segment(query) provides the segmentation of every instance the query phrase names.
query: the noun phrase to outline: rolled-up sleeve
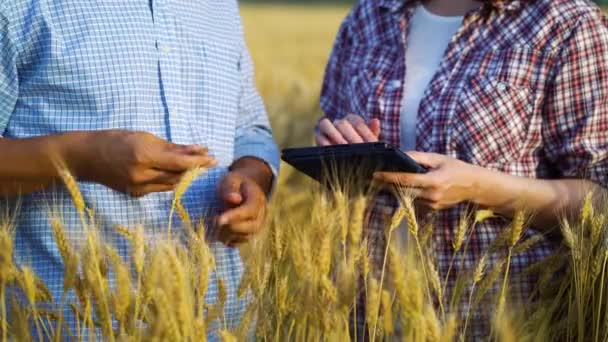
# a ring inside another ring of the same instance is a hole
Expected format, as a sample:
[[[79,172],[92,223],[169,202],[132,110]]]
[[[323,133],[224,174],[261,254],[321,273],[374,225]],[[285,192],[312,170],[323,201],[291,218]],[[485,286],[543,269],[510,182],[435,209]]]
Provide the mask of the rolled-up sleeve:
[[[555,70],[555,79],[547,96],[544,109],[543,139],[545,143],[544,153],[561,178],[571,178],[588,179],[608,189],[608,30],[605,19],[599,15],[581,18],[563,48]]]
[[[239,107],[239,113],[236,132],[235,151],[235,160],[248,156],[257,158],[267,163],[273,172],[275,179],[278,175],[280,163],[278,148],[273,138],[268,116],[263,103],[262,99],[257,90],[254,83],[254,70],[252,61],[248,50],[244,42],[243,46],[240,64],[242,79],[241,93]]]
[[[18,79],[16,59],[17,55],[14,39],[11,34],[9,16],[3,4],[0,4],[0,137],[4,136],[5,131],[17,101],[18,95]]]

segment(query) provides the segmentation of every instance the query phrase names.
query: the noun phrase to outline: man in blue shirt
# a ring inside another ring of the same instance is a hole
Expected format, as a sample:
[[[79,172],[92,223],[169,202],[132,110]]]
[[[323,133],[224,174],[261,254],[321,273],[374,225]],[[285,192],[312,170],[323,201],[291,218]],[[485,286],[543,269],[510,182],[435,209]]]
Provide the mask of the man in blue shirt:
[[[76,211],[66,190],[52,185],[59,179],[51,156],[61,157],[77,178],[88,207],[95,209],[96,221],[108,240],[116,245],[122,255],[128,255],[127,243],[112,232],[113,225],[144,226],[148,237],[166,236],[173,189],[185,171],[195,167],[214,167],[194,183],[182,200],[194,218],[214,217],[212,249],[216,259],[218,276],[224,279],[228,292],[225,314],[227,323],[237,324],[245,305],[235,296],[243,268],[238,250],[231,247],[249,239],[262,225],[266,199],[279,166],[278,151],[272,137],[265,109],[253,83],[253,68],[244,40],[236,1],[142,0],[13,0],[0,2],[0,193],[13,198],[20,196],[20,211],[16,212],[15,255],[17,262],[31,266],[58,300],[62,292],[63,265],[49,226],[50,209],[62,215],[68,237],[76,247],[82,244],[84,236]],[[216,283],[210,281],[208,299],[213,301],[217,295]]]

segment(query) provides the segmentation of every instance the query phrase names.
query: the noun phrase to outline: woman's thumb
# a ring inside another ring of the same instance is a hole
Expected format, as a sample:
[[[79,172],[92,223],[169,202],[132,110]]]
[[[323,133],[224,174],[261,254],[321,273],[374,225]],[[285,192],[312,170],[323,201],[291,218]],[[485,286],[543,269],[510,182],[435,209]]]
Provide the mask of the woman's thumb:
[[[373,134],[378,138],[381,132],[381,125],[380,120],[376,119],[372,119],[369,123],[370,130],[371,130]]]

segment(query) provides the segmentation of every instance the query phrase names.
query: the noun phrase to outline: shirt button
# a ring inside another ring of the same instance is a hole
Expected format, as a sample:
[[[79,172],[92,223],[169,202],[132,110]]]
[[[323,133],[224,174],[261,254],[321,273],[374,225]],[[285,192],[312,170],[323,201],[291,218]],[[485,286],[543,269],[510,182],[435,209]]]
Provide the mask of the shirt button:
[[[501,83],[502,84],[498,84],[498,88],[500,91],[504,91],[508,88],[507,87],[506,85]]]
[[[169,54],[171,50],[169,47],[165,46],[162,47],[162,52],[165,54]]]

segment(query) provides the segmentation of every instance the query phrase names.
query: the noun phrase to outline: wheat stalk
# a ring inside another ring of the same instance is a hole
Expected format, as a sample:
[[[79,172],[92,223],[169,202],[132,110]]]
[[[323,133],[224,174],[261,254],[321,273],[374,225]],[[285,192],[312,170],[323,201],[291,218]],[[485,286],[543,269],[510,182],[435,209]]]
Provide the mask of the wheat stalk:
[[[457,228],[454,239],[452,243],[453,248],[455,253],[457,253],[461,248],[466,234],[468,222],[466,214],[462,214],[460,219]]]
[[[237,342],[237,341],[236,337],[226,330],[224,330],[220,332],[220,338],[222,342]]]
[[[526,240],[522,243],[517,245],[513,248],[513,255],[516,255],[521,254],[533,247],[540,242],[544,240],[544,237],[541,235],[535,235],[530,238]]]
[[[188,189],[196,179],[208,170],[205,168],[196,168],[185,172],[180,181],[177,185],[174,193],[174,197],[170,211],[169,217],[168,230],[168,236],[171,240],[172,226],[172,222],[175,211],[178,205]]]
[[[458,327],[458,324],[456,316],[457,315],[451,314],[448,318],[441,335],[439,339],[439,342],[449,342],[454,341]]]
[[[474,223],[476,224],[481,223],[491,218],[495,218],[495,214],[490,210],[480,210],[476,212],[475,217]]]
[[[368,291],[366,295],[366,321],[368,326],[370,330],[370,335],[372,335],[372,341],[374,340],[375,330],[378,320],[379,316],[379,312],[381,300],[381,290],[378,281],[373,277],[368,280],[368,286],[367,284]]]
[[[392,307],[393,302],[391,293],[386,290],[382,290],[381,301],[380,305],[383,319],[383,330],[385,335],[390,336],[395,333],[394,319]]]
[[[433,289],[435,292],[437,296],[438,301],[441,303],[443,302],[443,289],[438,271],[437,270],[434,263],[430,259],[427,259],[427,268],[429,272],[429,279]]]
[[[355,199],[352,210],[351,215],[351,222],[349,230],[349,238],[351,246],[357,247],[361,242],[362,235],[365,217],[365,212],[367,204],[367,200],[364,196],[360,196]]]
[[[423,321],[424,319],[424,335],[428,341],[439,341],[441,337],[441,332],[440,334],[441,329],[439,320],[435,312],[432,307],[429,305],[425,307]]]
[[[105,246],[107,256],[108,255],[114,271],[116,282],[116,287],[115,292],[113,295],[113,309],[115,317],[121,326],[120,330],[124,329],[128,316],[128,311],[131,304],[131,275],[127,267],[124,263],[116,250],[108,246]]]
[[[21,267],[20,282],[21,287],[24,291],[28,302],[31,308],[34,321],[37,333],[40,338],[43,336],[40,325],[40,317],[38,313],[37,306],[37,292],[36,277],[33,270],[28,267]]]
[[[88,230],[88,226],[86,218],[87,214],[86,205],[78,183],[71,173],[67,167],[60,164],[56,164],[58,174],[62,180],[71,197],[78,214],[80,218],[83,229]]]
[[[522,211],[518,211],[515,215],[511,226],[511,234],[509,242],[509,248],[513,248],[517,243],[520,240],[522,232],[524,227],[525,221],[525,215]]]

